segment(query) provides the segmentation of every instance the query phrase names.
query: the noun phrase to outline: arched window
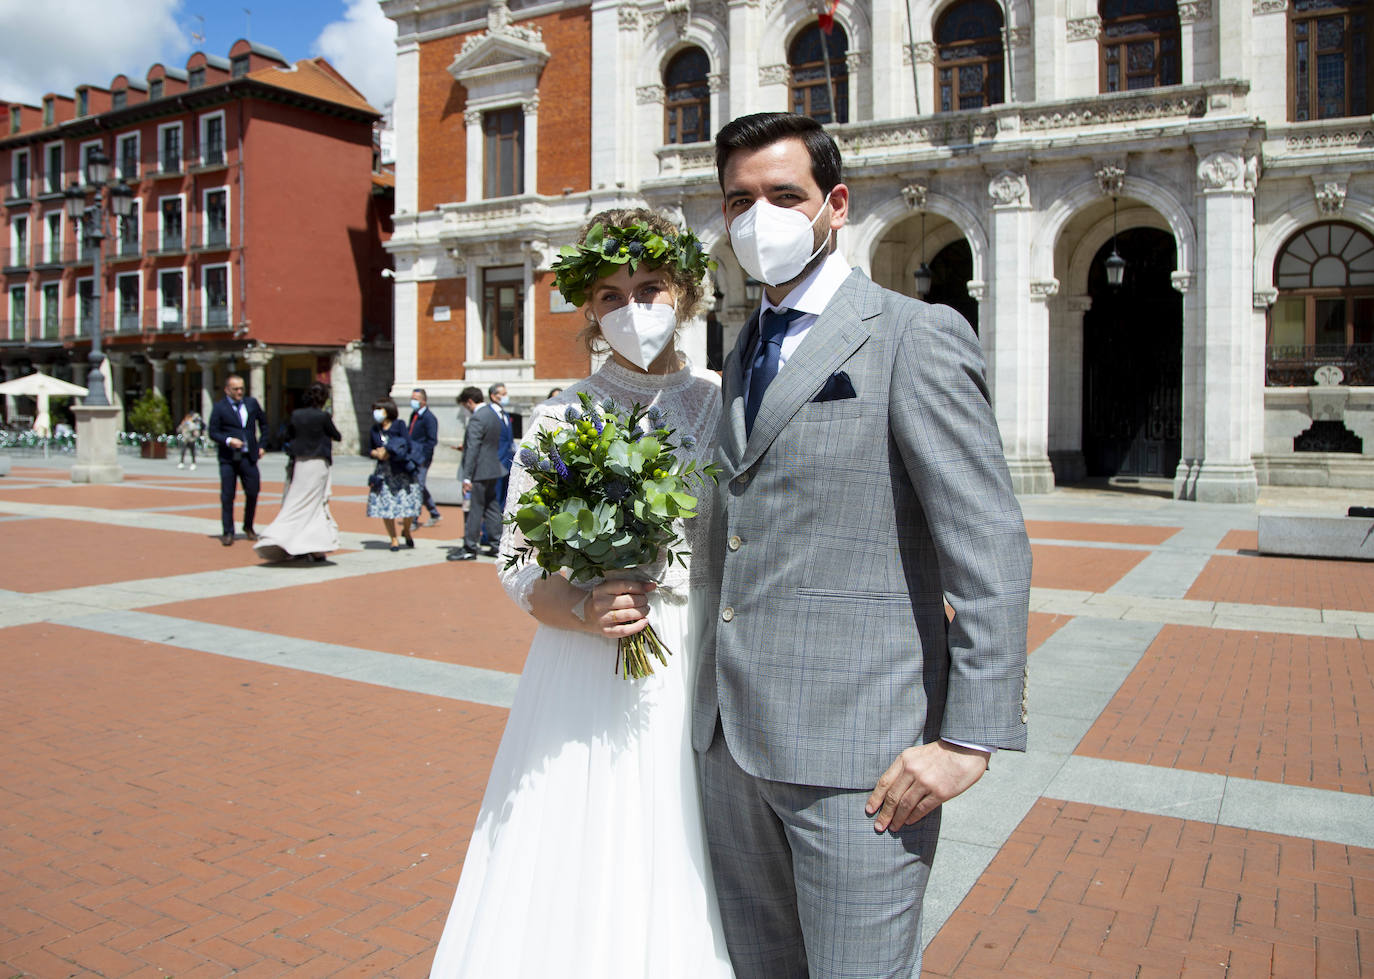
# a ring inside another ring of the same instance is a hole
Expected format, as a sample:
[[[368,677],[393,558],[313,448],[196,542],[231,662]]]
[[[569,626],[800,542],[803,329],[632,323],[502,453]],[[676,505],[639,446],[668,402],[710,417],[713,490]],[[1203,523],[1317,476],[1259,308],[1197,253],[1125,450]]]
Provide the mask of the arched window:
[[[937,56],[935,65],[938,96],[938,112],[979,108],[1003,102],[1003,14],[995,0],[967,0],[950,7],[937,21],[935,29]]]
[[[1102,0],[1099,10],[1102,21],[1100,91],[1111,92],[1181,84],[1180,24],[1176,0]]]
[[[1307,368],[1301,383],[1310,384],[1310,368],[1324,361],[1342,366],[1350,383],[1351,367],[1362,363],[1367,370],[1374,355],[1374,236],[1348,223],[1331,222],[1312,225],[1295,234],[1287,243],[1275,263],[1274,280],[1280,295],[1270,311],[1269,337],[1271,381],[1275,362],[1305,361]]]
[[[1291,117],[1295,121],[1367,115],[1370,111],[1369,89],[1374,82],[1371,65],[1369,28],[1374,0],[1294,0],[1289,9],[1290,61],[1289,77]]]
[[[671,59],[664,72],[663,79],[665,94],[665,142],[669,144],[698,142],[710,140],[710,93],[708,79],[710,64],[708,56],[701,48],[691,47],[680,52]]]
[[[790,103],[792,112],[810,117],[820,123],[848,122],[847,36],[839,25],[835,25],[828,36],[814,24],[802,30],[789,47],[788,61],[791,72]],[[833,101],[829,91],[833,86]]]

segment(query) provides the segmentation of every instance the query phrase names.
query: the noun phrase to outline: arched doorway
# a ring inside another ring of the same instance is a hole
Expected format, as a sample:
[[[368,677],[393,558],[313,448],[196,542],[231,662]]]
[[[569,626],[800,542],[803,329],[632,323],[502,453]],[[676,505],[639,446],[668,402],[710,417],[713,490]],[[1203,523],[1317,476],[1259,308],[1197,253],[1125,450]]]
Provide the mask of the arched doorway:
[[[1090,268],[1088,283],[1092,304],[1083,319],[1083,453],[1088,476],[1174,476],[1181,454],[1182,296],[1173,288],[1170,273],[1176,268],[1175,245],[1171,234],[1152,228],[1132,228],[1117,235],[1116,248],[1127,264],[1123,285],[1114,289],[1107,284],[1104,263],[1113,248],[1110,241],[1099,250]]]
[[[970,323],[976,335],[979,331],[978,304],[968,293],[967,284],[973,277],[973,263],[972,250],[967,240],[962,237],[941,248],[929,263],[932,274],[931,291],[923,298],[929,303],[947,305],[958,311]]]

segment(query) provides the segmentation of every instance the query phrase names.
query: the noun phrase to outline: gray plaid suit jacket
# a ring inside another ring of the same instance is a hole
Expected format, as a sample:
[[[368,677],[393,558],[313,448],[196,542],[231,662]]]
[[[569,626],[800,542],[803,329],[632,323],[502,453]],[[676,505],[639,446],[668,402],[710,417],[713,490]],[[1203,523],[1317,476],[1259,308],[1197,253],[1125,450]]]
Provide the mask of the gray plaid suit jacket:
[[[765,394],[751,436],[745,437],[742,363],[757,341],[757,313],[724,365],[718,461],[722,467],[706,552],[709,574],[698,652],[700,664],[694,704],[693,745],[699,752],[708,748],[719,717],[730,750],[744,771],[768,780],[851,789],[870,788],[904,748],[944,737],[1000,748],[1025,750],[1024,684],[1031,557],[1024,523],[1012,489],[990,402],[979,341],[959,314],[884,290],[855,269],[805,336]],[[817,394],[845,387],[826,381],[839,371],[847,374],[857,397],[816,401]],[[957,613],[947,625],[945,599]]]

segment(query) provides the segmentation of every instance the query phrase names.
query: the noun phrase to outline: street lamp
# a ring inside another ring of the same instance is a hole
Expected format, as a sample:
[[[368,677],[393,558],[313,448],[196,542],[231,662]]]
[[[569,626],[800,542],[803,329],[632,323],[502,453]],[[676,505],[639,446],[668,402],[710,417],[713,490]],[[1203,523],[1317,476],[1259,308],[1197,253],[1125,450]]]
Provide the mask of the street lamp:
[[[926,212],[923,207],[921,211],[921,262],[913,274],[915,282],[915,287],[919,298],[924,299],[930,292],[933,282],[933,273],[926,261]]]
[[[1114,289],[1118,288],[1123,284],[1127,263],[1117,252],[1117,197],[1113,194],[1113,222],[1112,253],[1104,262],[1105,272],[1108,285]]]
[[[66,209],[82,242],[92,250],[93,260],[91,349],[88,358],[91,365],[87,375],[87,405],[106,406],[110,403],[105,396],[104,379],[99,366],[104,357],[101,347],[102,248],[105,237],[106,206],[107,200],[105,192],[110,178],[110,161],[102,149],[96,148],[87,158],[86,189],[73,182],[64,193]],[[111,213],[118,219],[128,218],[134,209],[133,191],[122,180],[109,186],[108,204]],[[93,196],[88,199],[87,189],[93,190]]]

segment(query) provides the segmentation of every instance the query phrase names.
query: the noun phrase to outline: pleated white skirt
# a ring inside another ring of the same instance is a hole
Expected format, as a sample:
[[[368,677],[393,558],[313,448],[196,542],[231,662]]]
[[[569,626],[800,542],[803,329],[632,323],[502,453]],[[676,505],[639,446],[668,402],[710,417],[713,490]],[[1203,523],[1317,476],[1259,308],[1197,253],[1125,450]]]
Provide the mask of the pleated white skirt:
[[[442,979],[557,976],[569,979],[703,979],[732,976],[711,880],[690,731],[693,671],[688,660],[687,607],[653,597],[650,620],[674,654],[652,677],[636,682],[613,673],[615,642],[597,636],[543,627],[535,635],[484,797],[431,975]]]

